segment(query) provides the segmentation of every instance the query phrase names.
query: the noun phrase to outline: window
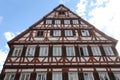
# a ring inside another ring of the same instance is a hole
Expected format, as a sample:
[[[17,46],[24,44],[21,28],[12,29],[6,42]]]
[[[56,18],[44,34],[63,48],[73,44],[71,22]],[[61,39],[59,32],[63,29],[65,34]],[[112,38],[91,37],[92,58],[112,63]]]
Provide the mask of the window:
[[[46,24],[52,24],[52,20],[46,20]]]
[[[15,73],[6,73],[4,80],[14,80],[15,76]]]
[[[48,46],[40,46],[40,56],[48,56]]]
[[[61,36],[61,30],[53,30],[53,36]]]
[[[61,46],[53,46],[53,56],[61,56],[62,55],[62,51]]]
[[[29,46],[27,47],[26,56],[34,56],[35,50],[35,46]]]
[[[30,80],[30,74],[28,73],[22,73],[20,77],[20,80]]]
[[[62,80],[62,72],[53,72],[52,79],[53,80]]]
[[[72,30],[65,30],[65,36],[73,36],[73,34]]]
[[[100,56],[101,54],[99,47],[96,45],[95,46],[91,46],[92,52],[94,56]]]
[[[110,80],[108,74],[105,72],[99,72],[99,79],[102,80]]]
[[[90,36],[90,34],[88,30],[81,30],[82,37],[83,36]]]
[[[87,46],[79,46],[79,52],[80,56],[89,56]]]
[[[21,47],[19,46],[20,47],[15,47],[13,53],[12,57],[13,56],[21,56],[23,48],[21,45]]]
[[[65,15],[65,12],[64,11],[60,11],[59,14],[61,15]]]
[[[61,20],[55,20],[55,24],[59,25],[60,23],[61,25]]]
[[[66,46],[66,50],[67,56],[75,56],[75,53],[74,46]]]
[[[103,46],[104,50],[106,55],[114,55],[113,51],[111,47],[112,46]]]
[[[36,80],[46,80],[46,73],[38,73],[37,76]]]
[[[115,74],[114,72],[115,80],[120,80],[120,73],[116,72]]]
[[[84,80],[94,80],[93,73],[91,72],[85,72],[83,73],[84,77]]]
[[[78,80],[78,73],[76,72],[69,72],[68,75],[69,80]]]
[[[64,24],[68,25],[69,23],[70,25],[70,20],[64,20]]]
[[[42,30],[38,31],[37,30],[36,37],[43,37],[44,35],[44,31]]]
[[[79,20],[72,20],[73,24],[79,24],[78,21]]]

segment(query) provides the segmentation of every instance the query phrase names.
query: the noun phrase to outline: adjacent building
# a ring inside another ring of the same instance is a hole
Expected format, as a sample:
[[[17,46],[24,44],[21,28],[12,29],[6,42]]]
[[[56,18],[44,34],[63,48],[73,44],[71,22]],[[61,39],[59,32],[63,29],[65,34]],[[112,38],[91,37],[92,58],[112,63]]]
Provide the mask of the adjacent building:
[[[61,4],[55,8],[49,13],[40,20],[31,26],[26,30],[20,34],[10,41],[8,43],[10,50],[6,60],[3,66],[2,72],[1,73],[0,80],[120,80],[120,58],[117,51],[115,47],[117,43],[117,40],[105,34],[99,30],[94,26],[89,23],[73,12],[68,8]]]

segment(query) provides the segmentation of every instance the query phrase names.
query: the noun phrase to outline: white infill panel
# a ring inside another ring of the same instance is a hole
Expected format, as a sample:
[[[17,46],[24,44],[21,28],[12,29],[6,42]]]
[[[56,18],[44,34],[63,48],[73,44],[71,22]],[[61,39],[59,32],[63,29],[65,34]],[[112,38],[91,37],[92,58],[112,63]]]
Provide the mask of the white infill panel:
[[[106,71],[106,68],[96,68],[96,71]]]
[[[92,68],[84,68],[81,70],[86,71],[94,71],[94,69]]]
[[[22,72],[33,72],[34,69],[22,69]]]
[[[69,71],[77,71],[77,69],[75,68],[70,68]]]
[[[36,69],[36,72],[42,71],[45,72],[48,70],[46,69]]]
[[[62,71],[62,69],[53,69],[53,71]]]
[[[112,71],[120,71],[120,68],[111,68]]]
[[[5,69],[5,72],[16,72],[18,70],[16,69]]]

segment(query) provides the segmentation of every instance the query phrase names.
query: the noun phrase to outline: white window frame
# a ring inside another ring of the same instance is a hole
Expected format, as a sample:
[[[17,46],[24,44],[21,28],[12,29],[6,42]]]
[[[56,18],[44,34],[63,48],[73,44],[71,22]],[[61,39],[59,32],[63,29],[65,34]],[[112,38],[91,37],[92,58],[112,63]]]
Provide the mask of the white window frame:
[[[107,72],[100,72],[98,73],[99,75],[99,79],[102,80],[106,80],[107,77],[107,80],[110,80]]]
[[[89,56],[88,50],[87,46],[79,46],[79,53],[81,57],[82,54],[80,48],[82,48],[83,54],[85,56]]]
[[[14,80],[15,78],[15,73],[6,73],[4,80]]]
[[[64,20],[64,24],[67,25],[71,24],[70,23],[70,20]]]
[[[78,20],[72,20],[73,24],[79,24]]]
[[[106,55],[114,55],[113,51],[111,47],[112,46],[103,46],[103,48],[105,52]]]
[[[23,48],[22,46],[18,46],[20,47],[15,47],[13,52],[12,56],[21,56]]]
[[[71,30],[65,30],[65,36],[73,36],[73,31]]]
[[[91,49],[94,56],[101,56],[101,52],[99,46],[95,45],[90,47],[92,48]]]
[[[26,56],[34,56],[35,52],[35,46],[28,46],[26,52]]]
[[[78,73],[76,72],[68,72],[68,80],[78,80]]]
[[[52,80],[62,80],[62,72],[53,72],[52,75]]]
[[[40,73],[37,73],[37,76],[36,80],[46,80],[46,73],[44,72]]]
[[[62,56],[62,47],[60,46],[53,46],[53,56]]]
[[[120,72],[114,72],[115,80],[120,80]]]
[[[30,80],[30,73],[21,73],[20,78],[20,80]]]
[[[84,77],[84,80],[94,80],[94,77],[92,72],[85,72],[83,73]]]
[[[55,24],[58,25],[62,24],[61,23],[61,20],[55,20]]]
[[[53,36],[61,36],[61,30],[53,30]]]
[[[46,24],[52,24],[52,20],[46,20]]]
[[[81,30],[82,37],[83,36],[90,36],[90,34],[88,30]]]
[[[49,50],[48,46],[40,46],[39,56],[48,56],[48,48]]]
[[[74,46],[66,46],[66,52],[67,56],[75,56],[75,50]]]

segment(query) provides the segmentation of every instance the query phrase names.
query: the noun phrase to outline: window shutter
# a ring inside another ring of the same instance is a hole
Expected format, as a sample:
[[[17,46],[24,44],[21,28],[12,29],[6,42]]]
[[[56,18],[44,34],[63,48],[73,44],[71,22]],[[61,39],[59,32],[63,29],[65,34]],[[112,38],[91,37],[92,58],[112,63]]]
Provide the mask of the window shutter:
[[[97,72],[95,72],[93,73],[94,79],[94,80],[98,80],[99,78],[99,76]]]
[[[61,30],[61,36],[64,37],[65,35],[65,34],[64,30]]]
[[[50,30],[50,36],[53,36],[53,30]]]
[[[23,47],[23,50],[21,56],[24,57],[26,52],[27,47]]]
[[[88,46],[88,48],[89,56],[93,56],[92,49],[91,51],[91,46]]]
[[[38,57],[39,56],[39,52],[40,48],[37,46],[35,50],[35,57]]]
[[[8,56],[12,56],[14,49],[14,47],[12,47],[9,52]]]
[[[79,53],[79,51],[78,46],[75,46],[75,52],[76,56],[80,56]]]
[[[30,80],[36,80],[36,73],[31,73]]]
[[[84,78],[83,73],[78,73],[78,76],[79,80],[84,80]]]
[[[63,74],[63,80],[68,80],[68,73],[66,72],[64,73]]]
[[[52,80],[52,74],[53,73],[49,72],[47,74],[47,79],[45,80]]]
[[[62,55],[64,58],[66,55],[66,47],[64,46],[62,46],[62,52],[63,50]]]
[[[19,80],[20,76],[20,73],[16,73],[15,78],[14,80]]]
[[[106,55],[104,50],[103,47],[104,46],[99,46],[101,53],[102,56],[105,56]]]
[[[108,77],[109,75],[110,80],[115,80],[115,77],[113,73],[112,72],[108,72]]]
[[[53,46],[49,46],[49,51],[48,56],[52,57],[53,51]]]

